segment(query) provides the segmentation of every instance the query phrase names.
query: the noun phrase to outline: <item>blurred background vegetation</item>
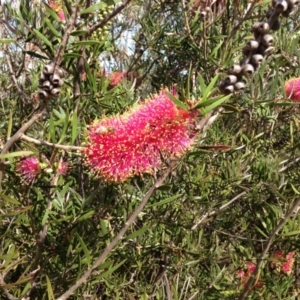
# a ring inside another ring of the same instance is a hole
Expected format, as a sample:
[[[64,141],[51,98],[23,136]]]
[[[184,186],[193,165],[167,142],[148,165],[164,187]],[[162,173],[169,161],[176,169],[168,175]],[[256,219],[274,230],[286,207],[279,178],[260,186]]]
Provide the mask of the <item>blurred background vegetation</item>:
[[[203,132],[199,132],[194,148],[178,161],[170,174],[149,200],[143,211],[132,224],[119,244],[108,255],[105,260],[68,299],[239,299],[246,281],[238,275],[241,270],[247,272],[249,261],[255,264],[271,240],[270,246],[260,265],[259,280],[262,284],[249,290],[248,299],[299,299],[300,286],[299,259],[300,216],[296,212],[284,218],[300,195],[299,148],[299,105],[287,99],[284,90],[285,80],[299,76],[299,15],[297,10],[293,16],[281,19],[281,29],[275,33],[275,52],[266,59],[259,70],[247,80],[246,89],[231,96],[218,110],[218,117]],[[87,127],[93,120],[120,113],[164,87],[176,86],[181,101],[198,100],[203,96],[202,80],[208,85],[218,73],[220,79],[225,78],[227,69],[242,58],[242,48],[251,37],[252,24],[263,19],[271,1],[233,1],[135,0],[122,2],[108,1],[78,1],[78,15],[65,47],[60,65],[67,74],[59,97],[48,101],[45,113],[27,130],[26,135],[35,139],[68,146],[83,146],[86,137]],[[155,181],[153,176],[135,177],[121,184],[106,182],[92,175],[77,151],[57,149],[19,139],[10,148],[11,156],[4,157],[2,187],[0,198],[0,299],[56,299],[79,279],[122,228]],[[2,1],[0,33],[0,150],[43,104],[37,97],[39,76],[45,64],[55,59],[76,5],[73,0],[55,1]],[[21,158],[12,154],[30,150],[48,165],[63,159],[73,167],[66,176],[57,176],[50,169],[27,186],[16,172],[16,164]],[[275,252],[294,253],[295,263],[289,275],[271,266]],[[111,84],[110,77],[115,72],[128,72],[118,84]],[[273,239],[272,233],[283,218],[285,223]],[[90,35],[88,29],[97,24],[102,25]],[[65,22],[58,17],[58,10],[64,10]],[[123,4],[124,8],[108,19]],[[201,13],[211,6],[212,12]]]

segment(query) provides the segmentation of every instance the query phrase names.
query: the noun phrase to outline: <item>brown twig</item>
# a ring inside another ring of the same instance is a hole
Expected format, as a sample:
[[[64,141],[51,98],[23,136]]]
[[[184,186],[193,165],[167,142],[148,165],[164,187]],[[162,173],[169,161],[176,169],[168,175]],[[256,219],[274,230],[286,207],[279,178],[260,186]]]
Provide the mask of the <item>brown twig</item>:
[[[246,194],[246,191],[244,191],[233,198],[229,201],[224,204],[217,209],[213,211],[205,213],[192,227],[191,230],[195,230],[203,221],[212,216],[215,215],[220,212],[226,209],[227,208],[233,203],[239,199]]]
[[[278,223],[277,225],[271,234],[268,239],[265,247],[259,259],[258,259],[256,267],[254,271],[249,278],[240,295],[238,299],[239,300],[243,300],[247,297],[255,282],[260,271],[260,268],[270,248],[275,237],[284,225],[294,213],[296,211],[297,211],[300,206],[300,197],[294,204],[292,207]]]
[[[12,63],[10,58],[8,54],[7,47],[5,49],[5,57],[6,61],[9,71],[9,75],[10,75],[12,80],[14,83],[14,85],[16,88],[20,98],[23,100],[29,100],[27,99],[26,98],[24,92],[20,86],[19,85],[18,80],[17,82],[17,77],[13,69]]]
[[[24,134],[22,134],[20,138],[22,140],[27,141],[33,143],[37,145],[47,146],[53,148],[60,149],[68,151],[74,151],[81,150],[84,148],[79,146],[64,145],[51,143],[46,141],[42,141],[31,137],[29,137]]]
[[[69,37],[75,25],[78,11],[79,9],[79,4],[80,0],[77,0],[75,6],[75,7],[69,20],[68,25],[65,32],[60,45],[56,54],[54,61],[54,70],[55,68],[55,67],[60,65],[63,59],[63,55],[65,51],[65,49],[69,39]]]
[[[120,231],[114,239],[110,243],[94,263],[73,286],[69,288],[66,292],[55,300],[66,300],[69,296],[73,294],[76,289],[86,282],[91,275],[94,269],[101,265],[104,260],[109,254],[118,244],[124,236],[126,232],[130,226],[136,219],[143,209],[152,195],[153,195],[157,188],[161,186],[174,167],[177,161],[174,161],[165,171],[162,175],[153,185],[148,191],[143,198],[140,204],[125,223],[124,227]]]
[[[30,120],[23,125],[5,144],[2,149],[0,155],[6,154],[16,141],[18,141],[21,137],[37,120],[43,115],[46,108],[47,103],[44,103],[36,113],[32,116]],[[2,185],[3,171],[5,166],[3,158],[0,162],[0,192],[2,189]]]

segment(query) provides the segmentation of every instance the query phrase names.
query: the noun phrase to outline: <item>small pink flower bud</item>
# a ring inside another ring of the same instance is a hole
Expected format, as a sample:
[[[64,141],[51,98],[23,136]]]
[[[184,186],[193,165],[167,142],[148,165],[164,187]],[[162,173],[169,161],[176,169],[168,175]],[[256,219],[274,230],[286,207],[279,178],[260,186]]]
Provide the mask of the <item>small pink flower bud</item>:
[[[41,170],[41,166],[39,161],[37,157],[33,156],[35,157],[32,157],[26,158],[20,161],[17,166],[16,169],[19,174],[23,179],[25,182],[29,184],[30,183],[37,177]]]
[[[296,102],[300,102],[300,78],[293,78],[289,80],[285,83],[285,92],[287,97],[292,100]]]

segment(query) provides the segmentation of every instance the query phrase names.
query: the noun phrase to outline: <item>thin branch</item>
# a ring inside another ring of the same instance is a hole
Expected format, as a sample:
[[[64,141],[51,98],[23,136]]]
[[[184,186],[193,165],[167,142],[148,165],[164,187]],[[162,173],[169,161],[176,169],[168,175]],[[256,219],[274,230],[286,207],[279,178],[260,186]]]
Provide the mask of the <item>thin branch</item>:
[[[218,230],[213,227],[209,225],[203,225],[203,226],[216,232],[233,238],[243,240],[249,241],[249,240],[263,243],[267,242],[267,239],[263,240],[264,239],[253,239],[245,237],[232,234],[219,230]]]
[[[68,151],[70,151],[74,150],[74,151],[78,150],[82,150],[83,148],[84,147],[77,146],[73,146],[57,144],[52,143],[45,141],[44,141],[29,137],[24,134],[22,134],[20,138],[22,140],[24,140],[33,143],[37,145],[41,145],[46,146],[53,148],[60,149]]]
[[[213,211],[209,212],[208,212],[201,217],[197,223],[192,226],[191,230],[195,230],[204,220],[214,215],[215,215],[221,211],[222,211],[228,207],[230,205],[240,198],[246,194],[246,191],[244,191],[236,196],[232,199],[221,206],[217,209]]]
[[[300,206],[300,197],[294,204],[292,207],[279,222],[278,224],[273,231],[267,241],[267,243],[259,259],[258,259],[256,267],[254,271],[249,278],[240,295],[238,299],[239,300],[245,300],[248,295],[254,284],[257,279],[258,274],[259,274],[262,263],[265,259],[270,248],[275,237],[289,219]]]
[[[16,88],[20,98],[24,100],[27,100],[22,89],[19,85],[18,80],[17,82],[17,77],[13,69],[12,63],[10,58],[7,52],[7,46],[5,49],[5,56],[6,62],[8,66],[9,70],[9,74],[11,77],[14,83],[14,85]]]
[[[47,103],[45,102],[36,113],[32,116],[30,120],[23,125],[5,144],[2,149],[0,155],[6,154],[16,141],[18,141],[21,137],[37,120],[43,115],[46,108]],[[4,168],[5,166],[4,159],[0,160],[0,192],[2,189],[2,181]]]
[[[19,299],[15,297],[11,294],[9,292],[6,288],[2,287],[1,285],[5,284],[4,280],[1,274],[0,275],[0,288],[4,294],[7,298],[9,300],[17,300]]]
[[[74,293],[75,290],[87,281],[87,280],[91,275],[94,269],[101,265],[101,264],[109,254],[118,244],[124,236],[126,232],[130,226],[136,219],[143,209],[152,195],[153,195],[157,188],[163,184],[165,180],[172,170],[176,163],[175,160],[165,171],[162,175],[154,184],[148,191],[143,198],[140,204],[125,223],[124,227],[120,231],[114,239],[110,243],[103,252],[94,263],[91,268],[88,269],[79,280],[63,294],[55,300],[65,300]]]
[[[189,25],[187,13],[186,9],[185,0],[182,0],[183,12],[185,24],[188,35],[192,42],[196,45],[196,43],[191,33],[190,27]]]
[[[79,4],[80,0],[77,0],[73,11],[69,21],[61,43],[59,48],[56,54],[54,61],[54,68],[60,65],[63,59],[63,55],[65,51],[65,49],[69,39],[69,37],[75,25],[78,11],[79,9]]]
[[[290,162],[285,166],[280,169],[279,168],[279,173],[281,173],[285,171],[292,166],[300,161],[300,157],[298,157],[296,158]]]

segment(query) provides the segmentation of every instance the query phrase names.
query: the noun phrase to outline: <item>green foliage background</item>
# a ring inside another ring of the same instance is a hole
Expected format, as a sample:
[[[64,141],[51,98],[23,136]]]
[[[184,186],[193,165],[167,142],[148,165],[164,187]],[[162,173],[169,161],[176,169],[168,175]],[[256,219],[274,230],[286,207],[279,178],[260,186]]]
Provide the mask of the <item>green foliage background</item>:
[[[274,34],[276,51],[264,61],[261,67],[247,83],[247,88],[226,101],[219,116],[205,132],[200,132],[195,147],[182,158],[162,185],[151,198],[118,245],[88,279],[69,299],[238,299],[243,288],[236,270],[247,270],[246,261],[257,262],[275,228],[299,197],[299,105],[290,101],[284,93],[284,82],[290,78],[299,76],[299,19],[297,11],[292,17],[281,20],[281,29]],[[252,36],[251,29],[253,22],[262,19],[270,1],[256,3],[252,15],[244,17],[249,1],[224,1],[224,10],[214,13],[212,20],[204,20],[199,13],[192,12],[193,2],[176,1],[133,0],[115,17],[92,35],[86,35],[86,28],[98,23],[121,3],[110,1],[91,3],[83,1],[79,5],[79,20],[68,41],[61,66],[68,72],[60,97],[49,102],[46,113],[26,132],[27,136],[57,144],[82,146],[85,140],[87,126],[95,119],[123,112],[139,100],[159,91],[161,87],[176,84],[181,102],[201,99],[205,91],[201,85],[202,79],[208,86],[217,73],[222,78],[230,66],[242,58],[241,49]],[[19,157],[10,157],[6,159],[0,199],[0,287],[1,299],[9,299],[8,292],[16,299],[56,299],[79,279],[121,229],[155,181],[154,176],[146,175],[142,178],[133,178],[122,184],[111,184],[93,176],[84,165],[80,153],[73,151],[64,151],[19,140],[10,148],[10,153],[29,150],[51,165],[63,158],[73,166],[67,177],[58,177],[52,172],[43,172],[32,185],[24,184],[14,170]],[[76,5],[69,0],[62,3],[67,22],[61,23],[55,12],[45,3],[21,0],[17,10],[7,1],[1,12],[0,136],[2,146],[30,118],[42,103],[34,97],[38,90],[38,79],[44,65],[54,58],[61,43],[72,10]],[[259,277],[264,286],[252,289],[248,299],[297,299],[299,291],[299,214],[295,211],[275,237],[261,267]],[[291,275],[286,275],[271,268],[272,254],[277,251],[288,252],[295,251],[295,264]],[[104,71],[129,71],[139,74],[135,81],[126,80],[112,89]],[[228,145],[231,149],[218,151],[203,149],[204,145]],[[46,234],[41,243],[41,232]],[[77,66],[83,60],[83,69]]]

